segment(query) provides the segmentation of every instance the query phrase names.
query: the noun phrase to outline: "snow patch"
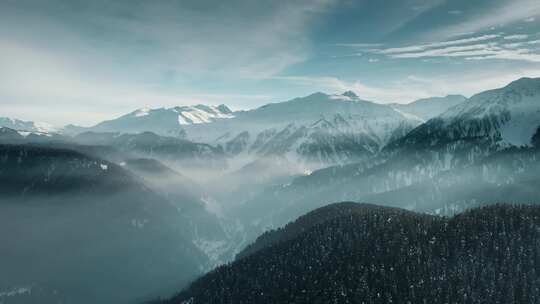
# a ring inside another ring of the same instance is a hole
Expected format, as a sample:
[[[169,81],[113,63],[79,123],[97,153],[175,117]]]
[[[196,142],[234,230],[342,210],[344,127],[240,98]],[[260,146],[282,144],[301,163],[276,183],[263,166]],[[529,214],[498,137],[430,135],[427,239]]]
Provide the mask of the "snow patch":
[[[351,97],[342,95],[331,95],[329,96],[331,100],[335,100],[348,101],[352,101],[353,99]]]
[[[178,117],[178,123],[181,125],[187,125],[191,124],[182,116],[180,114]]]
[[[540,98],[530,97],[532,98],[526,98],[518,104],[514,104],[511,108],[510,120],[503,124],[500,129],[501,136],[504,144],[505,143],[516,146],[527,146],[531,145],[531,140],[537,129],[540,125]]]
[[[144,226],[150,221],[147,219],[132,219],[131,221],[131,225],[136,228],[140,229],[144,228]]]
[[[149,115],[149,113],[151,109],[145,107],[145,108],[140,109],[135,112],[135,116],[137,117],[141,117]]]
[[[405,112],[402,111],[398,109],[394,108],[392,108],[393,110],[402,115],[407,119],[419,121],[419,122],[423,123],[427,122],[425,120],[415,115]]]
[[[30,294],[31,292],[31,287],[16,287],[9,290],[4,291],[0,291],[0,298],[9,297],[25,294]]]
[[[210,115],[207,113],[203,111],[197,110],[198,111],[189,112],[185,111],[181,112],[181,116],[182,115],[188,119],[194,124],[209,123],[210,121]]]
[[[176,108],[175,111],[179,113],[178,122],[180,125],[201,124],[211,123],[215,119],[223,119],[234,118],[234,115],[227,113],[221,112],[219,108],[215,106],[205,106],[199,105],[197,106],[187,106],[189,107]]]
[[[206,210],[211,213],[217,216],[218,217],[223,218],[223,212],[221,206],[215,200],[210,197],[201,197],[201,200],[204,204]]]
[[[200,250],[205,253],[210,260],[217,266],[220,262],[220,257],[223,252],[227,249],[227,241],[223,240],[212,240],[198,239],[193,241],[193,244]]]
[[[106,164],[100,164],[100,168],[105,171],[108,170],[108,165]]]
[[[48,123],[42,122],[34,122],[34,126],[35,128],[38,132],[47,133],[56,132],[57,130],[54,126]]]

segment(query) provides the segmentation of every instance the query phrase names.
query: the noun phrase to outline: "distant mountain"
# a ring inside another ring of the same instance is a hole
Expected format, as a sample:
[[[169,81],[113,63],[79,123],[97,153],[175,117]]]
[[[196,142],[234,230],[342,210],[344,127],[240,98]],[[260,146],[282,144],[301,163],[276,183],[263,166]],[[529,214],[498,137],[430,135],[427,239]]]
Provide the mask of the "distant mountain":
[[[172,166],[181,168],[186,172],[190,171],[193,175],[187,174],[191,177],[195,177],[196,174],[204,175],[206,170],[215,170],[219,171],[227,168],[227,161],[226,156],[222,148],[202,143],[198,143],[175,137],[165,136],[161,136],[151,132],[144,132],[136,134],[132,134],[88,132],[84,132],[74,137],[74,142],[85,145],[97,145],[113,147],[123,153],[126,158],[155,158]]]
[[[540,79],[521,79],[504,88],[479,94],[419,126],[404,136],[392,141],[373,157],[355,163],[330,167],[314,171],[308,175],[297,177],[286,184],[271,186],[260,192],[234,211],[239,218],[243,219],[252,238],[257,233],[283,225],[295,217],[333,201],[355,201],[367,199],[371,202],[431,212],[454,213],[470,206],[499,202],[493,194],[506,192],[501,197],[510,202],[535,203],[532,199],[536,192],[528,189],[540,176],[535,170],[538,159],[536,152],[527,147],[522,152],[513,150],[511,143],[520,138],[517,143],[529,146],[540,125],[540,113],[536,107],[540,106]],[[490,161],[489,157],[500,152],[502,156],[497,161]],[[492,180],[485,178],[482,172],[488,168]],[[521,170],[527,171],[522,175],[518,175]],[[505,162],[503,167],[498,161]],[[524,167],[523,163],[531,164]]]
[[[193,106],[181,106],[170,108],[161,108],[155,109],[145,108],[139,109],[115,119],[102,122],[90,128],[85,128],[86,131],[101,132],[138,133],[149,131],[164,136],[185,137],[183,127],[192,124],[207,124],[219,120],[233,118],[234,116],[233,112],[225,105],[214,106],[200,105]],[[82,129],[71,125],[67,130],[81,132]]]
[[[476,142],[484,141],[480,148],[486,145],[495,146],[530,146],[532,138],[540,124],[540,78],[523,78],[509,84],[503,88],[487,91],[471,97],[467,102],[457,105],[441,115],[429,121],[416,129],[405,137],[397,140],[388,147],[392,149],[401,149],[409,147],[418,148],[422,147],[431,148],[455,143],[459,141]]]
[[[269,104],[253,110],[234,113],[234,118],[207,124],[190,125],[185,128],[187,138],[197,141],[221,145],[228,154],[241,158],[254,160],[261,157],[274,156],[285,156],[289,161],[301,164],[310,169],[324,167],[330,164],[341,164],[353,162],[374,155],[387,143],[406,134],[415,127],[420,124],[420,120],[401,113],[389,106],[362,100],[351,92],[347,92],[341,95],[330,95],[318,93],[284,102]]]
[[[318,93],[284,102],[269,104],[253,110],[233,112],[224,105],[216,106],[201,105],[154,109],[140,109],[115,119],[103,122],[89,128],[66,126],[63,130],[68,134],[78,134],[89,131],[96,133],[124,133],[131,134],[149,132],[162,136],[170,136],[221,147],[230,157],[245,160],[236,169],[261,157],[286,156],[290,161],[299,162],[311,169],[336,164],[350,163],[375,154],[387,143],[406,134],[423,121],[387,106],[362,100],[352,92],[347,92],[341,95],[330,95]]]
[[[452,107],[462,103],[466,102],[467,98],[461,95],[449,95],[444,97],[434,97],[422,99],[412,102],[408,104],[391,104],[392,107],[401,111],[415,116],[420,118],[425,121],[438,116]]]
[[[199,275],[209,264],[208,256],[193,243],[195,230],[186,214],[177,207],[185,203],[187,207],[191,203],[185,200],[173,203],[168,198],[147,186],[144,181],[116,164],[66,149],[21,145],[0,145],[0,233],[2,257],[0,261],[0,288],[3,292],[22,289],[29,292],[15,293],[7,299],[1,298],[6,303],[129,303],[165,295]]]
[[[72,139],[54,132],[28,131],[21,131],[21,129],[14,129],[6,127],[0,127],[0,143],[12,143],[16,144],[29,143],[35,143],[64,142],[68,142]]]
[[[220,267],[197,280],[188,288],[166,303],[361,303],[462,303],[535,303],[540,297],[540,292],[537,287],[540,282],[540,207],[495,206],[472,210],[451,218],[422,215],[402,210],[361,204],[343,203],[328,206],[310,213],[284,228],[264,235],[254,244],[258,249],[231,264]]]
[[[536,149],[514,147],[497,152],[468,166],[460,166],[440,172],[432,177],[395,190],[357,197],[361,201],[368,201],[383,205],[401,207],[413,210],[445,215],[454,214],[473,207],[504,202],[526,204],[540,204],[540,150]]]
[[[46,123],[40,122],[26,121],[4,117],[0,117],[0,128],[4,127],[17,130],[24,132],[32,132],[49,133],[58,131],[51,125]]]

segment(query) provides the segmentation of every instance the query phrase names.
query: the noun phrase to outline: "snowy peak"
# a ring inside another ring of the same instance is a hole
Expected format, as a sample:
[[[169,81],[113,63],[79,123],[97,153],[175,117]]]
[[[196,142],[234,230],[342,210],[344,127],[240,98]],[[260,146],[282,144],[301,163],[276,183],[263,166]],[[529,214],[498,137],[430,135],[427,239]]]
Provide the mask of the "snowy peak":
[[[222,119],[233,118],[234,116],[229,108],[223,104],[218,106],[210,106],[199,104],[200,105],[177,107],[173,108],[173,111],[179,113],[178,120],[178,124],[183,125],[198,124],[209,123],[216,119]]]
[[[105,132],[136,133],[140,133],[148,131],[164,136],[185,137],[185,127],[191,125],[207,124],[218,120],[234,118],[233,112],[227,106],[222,104],[217,106],[200,104],[188,106],[178,106],[170,108],[157,108],[153,109],[147,107],[139,109],[115,119],[102,122],[91,128],[72,128],[74,133],[81,133],[85,131]]]
[[[489,122],[490,126],[485,126],[485,130],[493,129],[491,133],[498,136],[497,140],[504,145],[523,146],[530,145],[532,137],[540,124],[540,78],[522,78],[502,88],[488,91],[472,96],[469,102],[461,104],[444,113],[441,117],[451,124],[461,121],[470,121],[472,120]]]
[[[140,118],[154,115],[158,115],[163,112],[173,112],[178,114],[178,124],[183,125],[210,123],[215,119],[232,118],[234,117],[233,113],[226,105],[222,104],[218,106],[198,104],[199,105],[187,106],[177,106],[172,108],[166,109],[165,108],[153,109],[147,107],[139,109],[127,115],[127,117],[131,117]]]
[[[56,132],[56,129],[51,125],[47,123],[41,122],[25,121],[17,119],[14,119],[6,117],[0,117],[0,127],[4,127],[21,131],[26,132],[47,133]]]
[[[427,122],[414,130],[403,139],[391,145],[392,149],[406,146],[418,148],[419,145],[438,146],[454,150],[460,147],[466,148],[467,143],[477,143],[475,147],[481,146],[486,149],[498,149],[510,146],[522,147],[532,145],[533,138],[540,124],[540,78],[524,78],[513,82],[502,88],[486,91],[473,96],[468,100],[451,108],[439,116]]]
[[[358,99],[358,96],[352,91],[347,91],[342,94],[340,95],[351,98],[352,99]]]

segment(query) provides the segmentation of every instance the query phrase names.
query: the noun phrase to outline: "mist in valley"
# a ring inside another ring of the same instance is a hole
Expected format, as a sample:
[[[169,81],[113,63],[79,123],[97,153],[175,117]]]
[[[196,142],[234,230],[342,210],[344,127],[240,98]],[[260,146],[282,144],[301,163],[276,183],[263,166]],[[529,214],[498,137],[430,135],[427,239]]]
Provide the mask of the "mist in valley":
[[[540,4],[532,0],[459,1],[354,1],[328,0],[283,2],[269,1],[143,1],[18,0],[0,2],[0,304],[69,304],[346,303],[540,303],[540,48]]]

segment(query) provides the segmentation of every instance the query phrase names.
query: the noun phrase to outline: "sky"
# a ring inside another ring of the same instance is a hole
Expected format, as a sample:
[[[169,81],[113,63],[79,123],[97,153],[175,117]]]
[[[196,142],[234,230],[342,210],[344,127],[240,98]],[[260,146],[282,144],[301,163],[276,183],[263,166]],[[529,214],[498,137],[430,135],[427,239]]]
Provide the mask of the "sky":
[[[59,126],[71,123],[87,126],[145,107],[156,108],[195,104],[226,104],[234,109],[251,109],[270,102],[283,101],[317,92],[338,93],[351,90],[364,99],[382,103],[398,102],[403,103],[426,97],[460,93],[468,97],[484,90],[500,87],[520,77],[540,77],[540,0],[289,0],[232,0],[224,1],[190,0],[177,1],[169,0],[0,0],[0,116],[47,122]]]

